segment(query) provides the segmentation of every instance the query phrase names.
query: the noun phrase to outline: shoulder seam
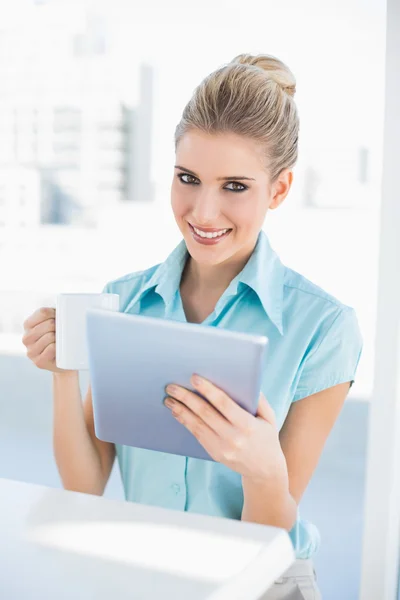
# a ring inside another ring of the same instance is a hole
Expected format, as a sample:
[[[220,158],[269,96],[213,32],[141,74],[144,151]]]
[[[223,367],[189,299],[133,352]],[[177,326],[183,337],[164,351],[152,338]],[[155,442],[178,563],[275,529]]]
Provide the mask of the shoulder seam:
[[[333,320],[329,326],[323,337],[321,335],[321,338],[318,344],[313,350],[311,354],[312,355],[316,353],[331,331],[338,320],[345,312],[351,311],[355,310],[350,307],[346,306],[342,306]]]
[[[321,299],[329,302],[337,307],[352,308],[344,304],[339,300],[335,298],[329,293],[322,290],[324,294],[319,294],[310,290],[303,289],[302,287],[291,284],[285,283],[284,282],[283,286],[291,289],[295,289],[299,291]]]

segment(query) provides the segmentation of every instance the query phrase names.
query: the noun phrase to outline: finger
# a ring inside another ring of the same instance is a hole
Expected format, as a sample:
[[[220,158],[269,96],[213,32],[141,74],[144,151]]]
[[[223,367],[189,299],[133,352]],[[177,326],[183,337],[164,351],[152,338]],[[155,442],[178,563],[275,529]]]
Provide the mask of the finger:
[[[31,329],[27,330],[23,336],[22,341],[25,346],[29,346],[33,344],[38,341],[41,337],[47,333],[51,332],[55,332],[55,319],[48,319],[43,321]]]
[[[33,360],[39,357],[46,349],[50,345],[55,343],[55,332],[49,332],[44,335],[37,341],[29,347],[27,354],[28,358]]]
[[[55,360],[56,352],[56,347],[55,343],[50,343],[44,350],[41,354],[36,357],[33,361],[38,368],[47,368],[49,364]]]
[[[180,386],[170,385],[166,387],[166,392],[183,404],[193,413],[199,417],[205,423],[215,432],[220,436],[225,437],[232,433],[232,424],[206,400],[195,393]]]
[[[242,408],[222,390],[209,381],[195,374],[191,380],[192,384],[199,393],[203,396],[232,424],[238,427],[245,427],[249,426],[252,415]]]
[[[166,406],[170,409],[172,414],[176,420],[186,427],[205,448],[207,451],[207,447],[214,446],[218,441],[218,436],[209,426],[185,405],[171,397],[167,397],[165,401]]]
[[[268,402],[263,393],[260,393],[259,401],[257,411],[257,416],[265,420],[275,426],[276,426],[276,418],[275,413],[271,406]]]
[[[43,321],[50,319],[55,319],[55,308],[43,307],[37,310],[29,317],[24,321],[23,328],[27,330],[31,329]]]

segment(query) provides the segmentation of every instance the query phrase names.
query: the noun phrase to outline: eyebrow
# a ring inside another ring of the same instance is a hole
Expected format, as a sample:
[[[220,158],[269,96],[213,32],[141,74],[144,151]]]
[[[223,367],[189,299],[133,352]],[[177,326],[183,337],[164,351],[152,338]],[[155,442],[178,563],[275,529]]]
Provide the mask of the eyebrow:
[[[255,180],[254,178],[243,176],[226,176],[224,177],[220,177],[216,179],[220,181],[237,180]],[[175,164],[175,168],[186,172],[196,177],[196,179],[200,177],[194,172],[189,169],[186,168]]]

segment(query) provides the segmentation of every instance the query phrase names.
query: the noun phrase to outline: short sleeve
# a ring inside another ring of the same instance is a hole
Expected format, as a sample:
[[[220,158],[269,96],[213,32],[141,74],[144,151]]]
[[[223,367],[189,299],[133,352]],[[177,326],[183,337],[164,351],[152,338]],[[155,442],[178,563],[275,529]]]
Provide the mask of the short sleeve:
[[[345,307],[338,314],[328,329],[316,343],[304,360],[302,364],[297,386],[292,401],[296,401],[341,383],[350,382],[351,386],[354,382],[356,373],[362,351],[363,341],[355,311],[349,307]]]

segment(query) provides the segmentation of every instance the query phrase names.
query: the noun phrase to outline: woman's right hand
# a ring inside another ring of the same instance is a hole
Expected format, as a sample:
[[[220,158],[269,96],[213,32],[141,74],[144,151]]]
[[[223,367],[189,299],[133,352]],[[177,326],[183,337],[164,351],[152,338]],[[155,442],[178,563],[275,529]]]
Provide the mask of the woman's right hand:
[[[38,368],[54,372],[67,372],[63,369],[56,367],[56,334],[55,336],[56,327],[55,322],[56,312],[55,308],[42,307],[36,311],[26,319],[23,325],[24,329],[24,334],[21,340],[27,349],[27,356]]]

